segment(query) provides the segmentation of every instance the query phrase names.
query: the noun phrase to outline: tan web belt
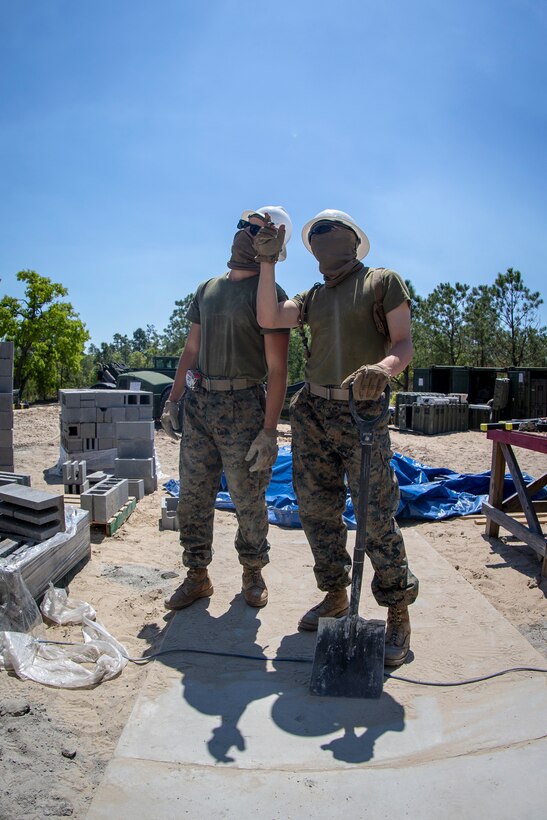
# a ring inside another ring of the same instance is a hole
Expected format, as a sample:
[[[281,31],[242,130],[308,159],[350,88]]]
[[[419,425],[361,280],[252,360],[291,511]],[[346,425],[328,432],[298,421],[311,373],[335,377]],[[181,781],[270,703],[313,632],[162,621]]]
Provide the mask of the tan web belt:
[[[330,400],[349,401],[349,389],[347,389],[328,387],[312,383],[306,383],[308,389],[311,394]]]
[[[225,379],[211,379],[202,375],[200,382],[201,386],[208,391],[220,391],[225,392],[235,390],[241,390],[256,386],[257,383],[251,380],[243,378]]]

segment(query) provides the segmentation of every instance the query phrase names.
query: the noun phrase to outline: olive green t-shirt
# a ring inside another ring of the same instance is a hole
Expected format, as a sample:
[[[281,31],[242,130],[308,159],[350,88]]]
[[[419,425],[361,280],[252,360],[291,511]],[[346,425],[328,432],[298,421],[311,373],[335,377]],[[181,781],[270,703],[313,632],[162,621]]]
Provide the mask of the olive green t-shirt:
[[[267,377],[267,365],[264,346],[264,334],[271,331],[261,329],[256,318],[256,304],[259,275],[233,282],[224,275],[205,281],[199,285],[186,315],[188,321],[201,325],[201,341],[197,367],[203,374],[213,378],[246,378],[259,383]],[[278,301],[287,300],[285,292],[277,285]],[[280,330],[286,334],[290,331]]]
[[[306,364],[305,377],[307,381],[328,386],[340,385],[343,380],[362,365],[376,363],[387,355],[390,345],[389,340],[377,330],[373,317],[375,298],[372,273],[373,268],[366,268],[348,277],[335,287],[328,288],[323,284],[313,292],[307,306],[307,320],[311,333],[310,356]],[[406,301],[410,301],[410,295],[404,282],[396,272],[382,268],[383,306],[386,314]],[[299,294],[292,299],[301,309],[308,291]]]

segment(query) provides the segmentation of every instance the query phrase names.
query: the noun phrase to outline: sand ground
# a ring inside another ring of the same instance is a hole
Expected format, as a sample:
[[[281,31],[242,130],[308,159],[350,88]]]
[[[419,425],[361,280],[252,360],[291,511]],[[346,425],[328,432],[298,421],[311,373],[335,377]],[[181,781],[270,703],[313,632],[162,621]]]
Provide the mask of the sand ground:
[[[57,817],[64,816],[83,818],[133,705],[147,669],[128,665],[118,678],[90,690],[58,690],[23,681],[0,671],[0,819]],[[118,533],[109,538],[92,530],[92,558],[70,583],[70,594],[94,605],[99,620],[136,657],[156,641],[166,621],[163,599],[181,580],[172,573],[183,574],[177,533],[160,531],[160,490],[139,503],[135,512]],[[473,520],[458,518],[439,522],[405,523],[403,528],[414,527],[547,658],[547,582],[540,577],[540,564],[534,551],[509,536],[489,540]],[[482,472],[490,468],[491,446],[484,433],[472,432],[426,437],[392,430],[392,449],[432,466],[448,467],[459,472]],[[15,412],[15,470],[30,473],[34,487],[47,487],[42,471],[56,463],[59,453],[58,406],[45,405]],[[156,434],[156,447],[164,478],[177,477],[178,448],[159,430]],[[215,550],[231,550],[236,523],[232,513],[217,512],[215,520]],[[521,468],[534,477],[545,472],[545,456],[520,449],[518,453]],[[80,640],[80,627],[55,627],[48,629],[48,637],[58,640]],[[275,527],[271,528],[272,558],[275,562]],[[239,574],[234,563],[234,593],[239,587]],[[290,441],[290,427],[283,425],[284,441]]]

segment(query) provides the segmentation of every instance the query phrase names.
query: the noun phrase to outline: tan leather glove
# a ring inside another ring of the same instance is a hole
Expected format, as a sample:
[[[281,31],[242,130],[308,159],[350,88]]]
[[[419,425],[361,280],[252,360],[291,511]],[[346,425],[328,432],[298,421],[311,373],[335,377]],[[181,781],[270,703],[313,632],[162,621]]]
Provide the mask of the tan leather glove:
[[[256,459],[249,469],[250,472],[265,470],[271,468],[276,460],[278,451],[277,440],[277,430],[271,429],[262,429],[252,443],[245,458],[246,461],[252,461],[256,455]]]
[[[267,262],[276,263],[283,248],[285,237],[285,225],[280,225],[278,229],[270,222],[263,226],[254,238],[253,243],[256,254],[256,261],[261,262]]]
[[[179,403],[173,401],[167,400],[164,406],[163,413],[160,420],[162,427],[168,436],[175,441],[179,441],[180,437],[176,432],[178,429],[180,433],[179,418]]]
[[[363,366],[348,376],[341,384],[341,388],[348,388],[352,383],[353,396],[356,401],[371,401],[378,400],[382,394],[390,378],[390,374],[387,368],[380,364],[373,364]]]

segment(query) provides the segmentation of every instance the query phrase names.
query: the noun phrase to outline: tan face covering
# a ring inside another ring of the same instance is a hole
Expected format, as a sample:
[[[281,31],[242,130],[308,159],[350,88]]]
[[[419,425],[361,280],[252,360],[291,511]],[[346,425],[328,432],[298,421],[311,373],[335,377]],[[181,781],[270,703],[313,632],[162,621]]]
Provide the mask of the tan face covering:
[[[255,260],[256,252],[253,243],[253,238],[248,229],[248,227],[240,230],[235,234],[231,251],[231,257],[227,264],[230,269],[235,270],[237,269],[242,270],[260,272],[260,264]]]
[[[319,268],[324,278],[326,287],[334,287],[352,274],[364,268],[361,262],[356,259],[357,237],[352,230],[341,225],[334,224],[329,232],[312,235],[310,242],[313,253],[319,263]]]

